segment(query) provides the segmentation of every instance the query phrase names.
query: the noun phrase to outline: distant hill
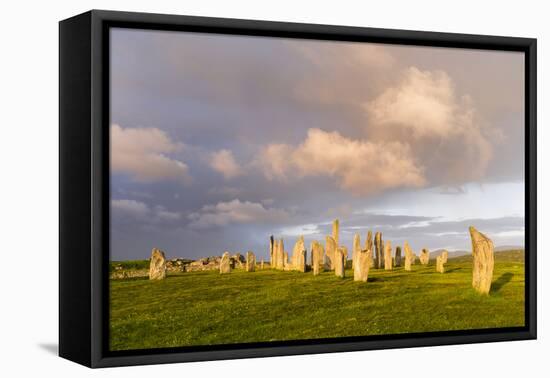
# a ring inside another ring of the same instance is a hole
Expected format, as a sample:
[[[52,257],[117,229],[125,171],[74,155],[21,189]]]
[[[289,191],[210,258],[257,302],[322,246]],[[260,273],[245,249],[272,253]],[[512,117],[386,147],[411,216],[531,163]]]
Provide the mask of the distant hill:
[[[503,251],[516,250],[524,250],[524,247],[522,246],[505,245],[501,246],[495,247],[495,252]]]

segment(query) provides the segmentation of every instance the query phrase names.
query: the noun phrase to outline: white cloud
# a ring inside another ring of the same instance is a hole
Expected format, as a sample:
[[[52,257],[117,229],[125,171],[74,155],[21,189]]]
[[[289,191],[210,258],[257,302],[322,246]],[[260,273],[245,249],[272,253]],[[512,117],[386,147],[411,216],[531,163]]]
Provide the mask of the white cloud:
[[[181,219],[181,213],[169,211],[162,206],[156,206],[152,208],[144,202],[127,199],[111,199],[111,209],[114,216],[118,218],[128,218],[148,223],[156,223],[173,222]]]
[[[234,223],[266,223],[282,221],[288,218],[288,213],[284,210],[272,208],[265,208],[262,204],[246,201],[242,202],[238,199],[226,202],[220,202],[214,205],[209,205],[203,206],[201,210],[197,212],[191,213],[188,217],[191,221],[190,226],[196,228],[204,228],[212,226],[223,226]]]
[[[140,201],[125,199],[121,199],[117,200],[111,200],[111,209],[118,213],[136,218],[143,218],[147,216],[149,212],[148,206],[144,203]]]
[[[211,155],[210,164],[211,168],[223,175],[225,179],[230,179],[244,174],[243,170],[238,164],[235,159],[233,153],[229,150],[223,149],[216,152]]]
[[[325,176],[334,178],[340,187],[351,192],[356,195],[367,195],[380,192],[386,189],[401,187],[422,187],[425,183],[422,167],[418,166],[413,159],[410,149],[407,145],[399,142],[386,142],[376,143],[369,141],[347,139],[337,132],[327,132],[316,128],[308,129],[307,137],[300,145],[296,146],[281,144],[273,144],[264,148],[257,161],[263,170],[264,175],[269,179],[289,180],[294,177]]]
[[[446,72],[440,71],[423,71],[411,66],[404,73],[399,83],[386,89],[375,99],[364,104],[368,120],[366,130],[373,139],[397,141],[408,144],[416,157],[425,166],[432,184],[457,185],[484,177],[489,162],[493,154],[493,148],[489,136],[495,133],[479,119],[470,97],[466,95],[461,97],[457,96],[453,82]]]
[[[156,128],[124,128],[114,123],[111,127],[111,168],[113,172],[120,172],[130,175],[135,181],[148,182],[169,179],[176,180],[180,180],[185,183],[190,182],[189,168],[184,162],[171,158],[166,155],[181,150],[183,144],[172,142],[165,132]]]

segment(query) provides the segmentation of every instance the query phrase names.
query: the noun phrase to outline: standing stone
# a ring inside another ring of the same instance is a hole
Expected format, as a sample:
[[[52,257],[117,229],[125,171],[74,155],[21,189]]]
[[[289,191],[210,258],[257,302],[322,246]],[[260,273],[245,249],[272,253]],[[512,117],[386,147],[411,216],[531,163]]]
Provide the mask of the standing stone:
[[[313,275],[317,275],[323,270],[324,266],[324,250],[322,244],[316,241],[313,241],[311,245],[312,257],[312,265]]]
[[[250,251],[248,251],[246,255],[246,265],[245,263],[246,271],[249,272],[253,272],[255,271],[256,259],[254,253]]]
[[[220,274],[224,274],[232,272],[231,271],[230,258],[231,260],[230,253],[226,251],[227,252],[224,252],[220,261],[220,267],[219,265],[220,270]]]
[[[284,260],[285,262],[284,253],[284,243],[282,237],[278,242],[277,246],[276,259],[277,257],[276,268],[276,269],[283,270],[284,268]]]
[[[305,248],[304,239],[302,235],[296,242],[293,249],[292,260],[292,269],[302,272],[306,272],[306,259],[307,251]]]
[[[270,249],[269,250],[270,254],[270,258],[269,263],[270,261],[270,265],[273,269],[275,263],[274,258],[274,238],[272,234],[269,239],[269,245]]]
[[[333,221],[332,230],[332,236],[336,244],[337,249],[339,245],[339,221],[340,220],[336,219]]]
[[[152,248],[149,271],[149,280],[162,280],[166,278],[166,261],[164,252],[156,248]]]
[[[263,270],[264,268],[264,261],[265,260],[261,259],[260,266],[260,270]]]
[[[289,252],[285,251],[283,253],[283,270],[287,270],[287,271],[292,269],[292,267],[289,262],[288,259],[289,254],[287,253]]]
[[[344,278],[345,274],[345,259],[347,255],[347,248],[343,246],[338,248],[337,249],[335,254],[334,265],[335,275],[338,277]]]
[[[358,252],[355,263],[354,272],[354,281],[367,282],[370,266],[370,262],[372,259],[372,250],[365,249]]]
[[[367,234],[367,237],[365,247],[366,250],[370,250],[371,252],[371,257],[369,263],[369,268],[373,268],[375,265],[375,260],[373,254],[374,248],[373,244],[373,240],[372,231],[369,230]]]
[[[423,248],[420,255],[420,261],[422,265],[428,265],[429,261],[429,251],[427,248]]]
[[[354,237],[353,243],[352,258],[352,268],[355,269],[355,265],[356,261],[358,255],[361,250],[361,247],[360,238],[359,234],[355,234]]]
[[[396,247],[395,258],[395,265],[396,267],[400,267],[402,263],[401,248],[402,247],[398,246]]]
[[[382,236],[381,232],[376,232],[375,237],[375,245],[376,259],[375,264],[378,269],[382,269],[384,262],[383,249],[383,245]]]
[[[325,258],[325,270],[334,270],[334,262],[337,248],[336,243],[333,237],[329,236],[326,237]]]
[[[436,271],[440,273],[444,273],[445,271],[445,269],[444,264],[447,263],[448,257],[448,251],[444,250],[441,254],[436,257]]]
[[[392,270],[392,249],[390,240],[385,242],[384,253],[384,269],[387,270]]]
[[[406,240],[404,244],[405,256],[405,270],[407,271],[411,271],[411,266],[414,262],[414,254],[407,241]]]
[[[469,226],[469,230],[472,242],[473,266],[473,276],[472,285],[474,289],[483,294],[489,294],[491,285],[494,265],[494,246],[492,241],[486,236],[478,231],[473,226]]]

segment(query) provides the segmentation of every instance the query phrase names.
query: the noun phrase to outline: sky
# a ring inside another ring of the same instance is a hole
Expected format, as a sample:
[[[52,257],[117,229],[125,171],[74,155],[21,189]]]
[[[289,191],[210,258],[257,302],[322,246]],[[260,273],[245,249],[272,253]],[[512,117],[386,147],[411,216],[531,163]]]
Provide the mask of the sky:
[[[312,240],[324,241],[334,219],[340,219],[340,242],[350,248],[356,232],[364,245],[367,230],[378,231],[395,246],[407,240],[416,252],[421,249],[471,250],[468,228],[471,224],[491,238],[497,246],[524,246],[524,59],[522,53],[477,50],[175,32],[111,28],[111,105],[110,124],[111,150],[111,260],[146,259],[154,246],[163,250],[168,258],[197,258],[253,250],[259,259],[269,257],[269,235],[284,239],[285,249],[291,251],[296,239],[303,234],[308,248]]]

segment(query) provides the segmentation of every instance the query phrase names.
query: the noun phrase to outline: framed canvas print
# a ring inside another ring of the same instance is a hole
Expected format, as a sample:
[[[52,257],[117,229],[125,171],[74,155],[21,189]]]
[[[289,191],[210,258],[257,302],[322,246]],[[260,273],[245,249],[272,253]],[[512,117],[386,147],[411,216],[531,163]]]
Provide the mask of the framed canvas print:
[[[60,356],[91,367],[144,364],[529,339],[536,338],[536,39],[101,11],[92,11],[60,22]]]

